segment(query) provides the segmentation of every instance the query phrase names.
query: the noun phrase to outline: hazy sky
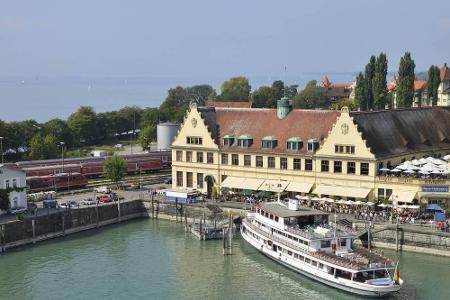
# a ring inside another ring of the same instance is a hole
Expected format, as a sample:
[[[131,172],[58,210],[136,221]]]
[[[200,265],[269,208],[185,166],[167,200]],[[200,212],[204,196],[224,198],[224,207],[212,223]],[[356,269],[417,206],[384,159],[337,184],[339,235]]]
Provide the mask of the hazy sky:
[[[397,69],[400,56],[406,51],[411,51],[418,70],[426,70],[431,63],[439,65],[450,60],[450,0],[418,1],[369,1],[359,0],[345,1],[295,0],[291,1],[233,0],[220,1],[174,0],[155,1],[147,0],[74,0],[70,1],[56,0],[23,1],[19,0],[0,0],[0,76],[59,76],[63,75],[100,76],[181,76],[196,77],[246,75],[282,74],[285,64],[289,73],[324,71],[356,71],[362,69],[372,53],[386,52],[389,60],[390,71]]]

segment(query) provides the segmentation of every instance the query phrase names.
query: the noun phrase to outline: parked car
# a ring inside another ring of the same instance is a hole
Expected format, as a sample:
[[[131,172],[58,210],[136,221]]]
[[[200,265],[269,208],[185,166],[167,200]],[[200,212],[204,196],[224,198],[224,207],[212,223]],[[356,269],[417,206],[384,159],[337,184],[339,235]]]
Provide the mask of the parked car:
[[[95,190],[95,191],[99,193],[106,194],[110,193],[111,191],[111,189],[107,186],[100,186],[93,189]]]
[[[74,207],[78,207],[80,206],[79,202],[78,202],[74,200],[69,200],[71,201],[67,201],[69,202],[69,206],[72,208]]]
[[[95,200],[92,198],[86,198],[88,199],[83,199],[81,202],[82,205],[95,205],[97,202],[97,200]]]
[[[173,177],[169,176],[165,178],[164,181],[165,184],[172,184],[172,178]]]
[[[44,200],[43,203],[43,207],[46,208],[57,208],[58,206],[58,202],[56,200],[52,199],[50,200]]]
[[[106,203],[111,202],[113,201],[111,197],[108,195],[99,195],[101,196],[97,196],[96,200],[102,203]]]
[[[16,208],[11,208],[7,210],[8,214],[14,215],[19,214],[23,214],[28,212],[27,208],[23,207],[14,207]]]

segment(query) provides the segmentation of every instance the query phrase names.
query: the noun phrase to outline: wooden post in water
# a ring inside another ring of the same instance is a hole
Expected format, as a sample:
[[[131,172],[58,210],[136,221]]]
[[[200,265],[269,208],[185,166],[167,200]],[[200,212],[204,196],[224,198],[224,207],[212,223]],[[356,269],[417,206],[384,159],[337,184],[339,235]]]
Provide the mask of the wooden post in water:
[[[175,209],[176,217],[175,215],[176,219],[176,223],[178,223],[178,198],[175,198]]]
[[[62,231],[64,237],[65,235],[65,215],[63,212],[62,217]]]
[[[97,199],[96,206],[96,211],[95,209],[96,213],[96,227],[99,228],[99,218],[98,205],[98,201]]]
[[[118,205],[118,223],[121,223],[121,208],[120,203],[120,199],[118,196],[118,200],[117,203],[118,201],[117,207]]]
[[[368,226],[368,232],[367,230],[368,236],[368,250],[371,250],[371,221],[369,221]]]
[[[154,193],[152,190],[151,197],[151,217],[153,220],[154,216]]]
[[[233,222],[232,215],[229,211],[228,224],[228,229],[224,228],[223,231],[223,254],[226,255],[232,255],[232,247],[233,227]]]
[[[6,250],[5,243],[6,245],[6,224],[1,224],[0,227],[0,239],[1,243],[0,253],[5,252]]]
[[[37,243],[36,242],[36,235],[35,224],[35,220],[33,217],[32,222],[32,234],[33,244]]]
[[[399,231],[399,226],[397,222],[396,227],[396,252],[400,251],[399,250],[399,239],[398,235]]]

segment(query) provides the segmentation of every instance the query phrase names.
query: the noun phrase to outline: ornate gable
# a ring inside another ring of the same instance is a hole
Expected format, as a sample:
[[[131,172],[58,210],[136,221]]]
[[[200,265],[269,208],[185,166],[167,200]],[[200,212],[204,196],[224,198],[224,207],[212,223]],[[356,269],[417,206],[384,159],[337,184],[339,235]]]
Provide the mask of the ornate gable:
[[[209,132],[208,128],[204,120],[199,112],[196,104],[191,104],[190,108],[187,112],[185,116],[184,120],[173,143],[172,142],[172,147],[181,147],[202,148],[213,149],[217,150],[218,146],[213,139],[211,132]],[[190,144],[187,143],[187,137],[198,137],[202,138],[202,145]]]
[[[370,147],[367,146],[366,141],[362,138],[362,134],[358,130],[357,125],[353,122],[353,118],[349,114],[348,108],[344,107],[341,111],[341,115],[337,119],[328,135],[325,139],[320,149],[316,153],[316,155],[321,156],[350,157],[370,159],[375,159],[374,155],[371,151]],[[335,148],[336,145],[342,146],[354,146],[354,153],[345,153],[347,152],[345,147],[343,153],[339,152],[336,153]]]

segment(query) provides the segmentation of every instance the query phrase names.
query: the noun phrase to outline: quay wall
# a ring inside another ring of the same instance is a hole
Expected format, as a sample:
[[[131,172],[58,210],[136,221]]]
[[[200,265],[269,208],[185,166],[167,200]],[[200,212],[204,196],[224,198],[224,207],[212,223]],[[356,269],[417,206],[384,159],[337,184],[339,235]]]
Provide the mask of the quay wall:
[[[375,247],[390,249],[401,251],[405,251],[430,254],[450,257],[450,233],[432,230],[433,229],[409,225],[403,226],[401,225],[397,227],[395,224],[385,225],[375,224],[371,231],[371,245]],[[354,224],[355,228],[360,229],[365,228],[366,224],[362,223]],[[367,240],[367,235],[365,235],[363,239]]]
[[[35,216],[28,216],[20,220],[11,221],[0,225],[0,253],[12,248],[23,246],[84,231],[122,222],[133,219],[144,218],[150,218],[166,220],[190,224],[203,218],[207,222],[223,220],[224,216],[220,211],[213,212],[206,207],[197,205],[187,204],[179,204],[156,201],[133,200],[120,202],[120,214],[118,204],[108,204],[55,211]]]

